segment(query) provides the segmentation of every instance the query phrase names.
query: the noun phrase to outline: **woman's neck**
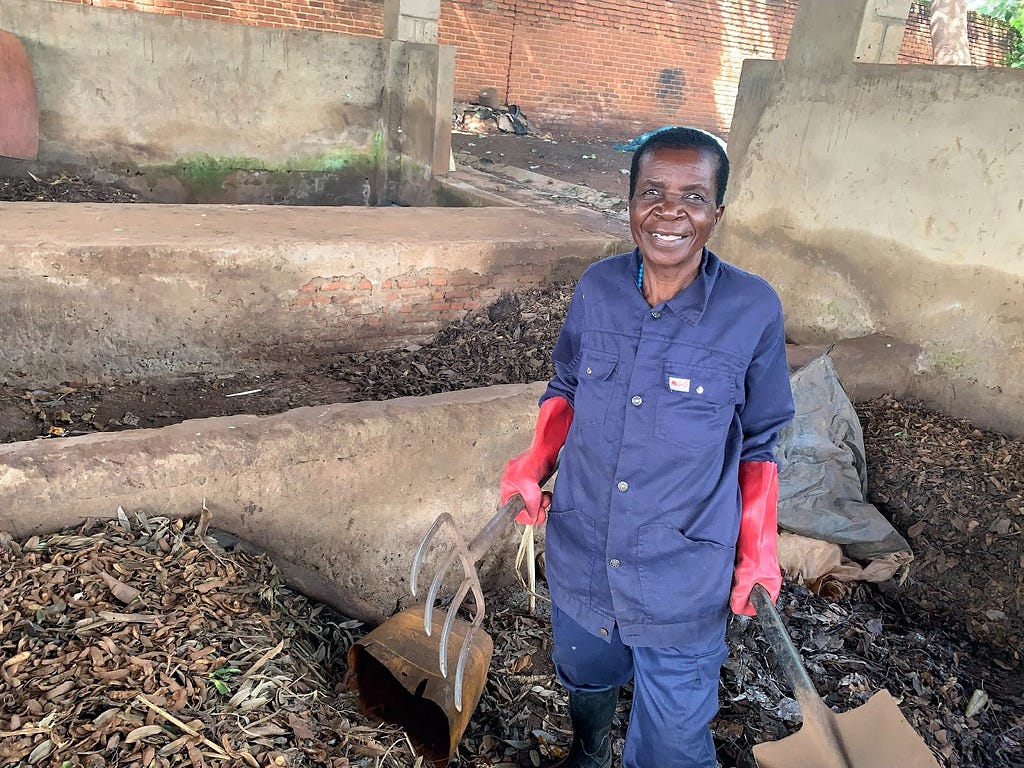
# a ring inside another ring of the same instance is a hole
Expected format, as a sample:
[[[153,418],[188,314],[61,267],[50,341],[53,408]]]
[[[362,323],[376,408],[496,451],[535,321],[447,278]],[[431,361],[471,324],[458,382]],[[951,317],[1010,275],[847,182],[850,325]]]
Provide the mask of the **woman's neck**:
[[[666,275],[651,267],[651,263],[642,263],[643,272],[641,290],[644,298],[651,307],[655,306],[671,299],[683,291],[693,283],[699,273],[701,261],[681,273]]]

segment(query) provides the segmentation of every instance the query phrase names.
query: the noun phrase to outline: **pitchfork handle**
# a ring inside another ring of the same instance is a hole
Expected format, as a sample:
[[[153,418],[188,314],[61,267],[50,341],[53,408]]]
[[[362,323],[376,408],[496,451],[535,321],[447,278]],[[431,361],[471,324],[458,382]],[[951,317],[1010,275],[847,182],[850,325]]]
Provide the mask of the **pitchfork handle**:
[[[501,537],[512,523],[518,513],[525,508],[525,502],[521,494],[514,494],[496,513],[469,544],[468,550],[475,564]],[[542,489],[554,475],[557,470],[559,462],[557,458],[554,466],[537,482]]]
[[[516,516],[524,507],[524,502],[521,495],[515,493],[505,504],[501,506],[495,514],[484,526],[468,545],[468,550],[474,564],[478,561],[502,536],[513,522]]]

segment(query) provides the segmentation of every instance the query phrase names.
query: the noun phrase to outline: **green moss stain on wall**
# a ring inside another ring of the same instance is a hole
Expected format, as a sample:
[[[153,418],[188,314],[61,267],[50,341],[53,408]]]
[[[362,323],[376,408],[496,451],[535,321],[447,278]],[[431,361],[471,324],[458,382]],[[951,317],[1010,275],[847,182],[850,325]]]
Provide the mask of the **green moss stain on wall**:
[[[962,374],[971,362],[964,351],[956,349],[946,349],[936,345],[923,351],[922,358],[924,368],[945,376]]]
[[[373,176],[382,161],[383,136],[378,133],[369,149],[341,147],[313,156],[293,157],[279,163],[269,163],[256,157],[219,157],[202,154],[185,157],[173,164],[142,167],[138,169],[156,180],[173,180],[182,186],[187,202],[222,202],[230,193],[229,187],[237,186],[238,180],[243,179],[249,184],[256,183],[273,191],[274,196],[280,198],[294,197],[288,191],[293,188],[310,188],[309,177],[321,174],[335,177],[335,186],[353,184],[359,189],[364,178]],[[296,192],[300,197],[306,192]]]
[[[214,197],[223,189],[224,183],[229,176],[239,170],[266,170],[264,164],[258,158],[230,157],[213,157],[206,155],[199,155],[180,160],[176,165],[155,169],[158,174],[170,175],[178,179],[196,198],[203,199]]]

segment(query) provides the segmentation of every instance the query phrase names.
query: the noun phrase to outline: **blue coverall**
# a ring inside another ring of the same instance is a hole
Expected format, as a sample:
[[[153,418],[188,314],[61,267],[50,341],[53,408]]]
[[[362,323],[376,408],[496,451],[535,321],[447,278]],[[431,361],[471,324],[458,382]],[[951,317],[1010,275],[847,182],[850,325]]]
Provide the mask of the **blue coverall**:
[[[575,290],[553,356],[556,372],[540,400],[564,396],[575,411],[562,453],[546,529],[546,574],[553,603],[554,660],[559,678],[571,692],[603,690],[634,679],[634,701],[624,754],[624,768],[714,768],[715,760],[709,725],[717,711],[717,680],[727,653],[725,634],[741,507],[737,474],[740,461],[772,461],[779,431],[793,416],[781,304],[774,290],[762,279],[726,263],[705,248],[697,279],[672,299],[651,308],[636,285],[639,250],[601,260],[587,268]]]

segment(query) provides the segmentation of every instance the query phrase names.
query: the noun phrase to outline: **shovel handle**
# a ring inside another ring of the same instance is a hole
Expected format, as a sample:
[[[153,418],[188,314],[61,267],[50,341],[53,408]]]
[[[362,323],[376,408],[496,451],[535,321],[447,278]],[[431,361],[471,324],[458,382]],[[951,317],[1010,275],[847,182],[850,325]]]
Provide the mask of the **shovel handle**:
[[[821,702],[818,695],[787,630],[767,590],[760,584],[755,584],[749,598],[754,606],[764,634],[775,653],[778,665],[789,683],[796,699],[804,706],[805,701]]]
[[[818,695],[795,646],[767,590],[760,584],[755,584],[750,596],[765,635],[774,650],[777,663],[787,680],[800,707],[805,729],[808,725],[818,736],[820,745],[817,764],[825,768],[856,768],[838,728],[835,715]]]

